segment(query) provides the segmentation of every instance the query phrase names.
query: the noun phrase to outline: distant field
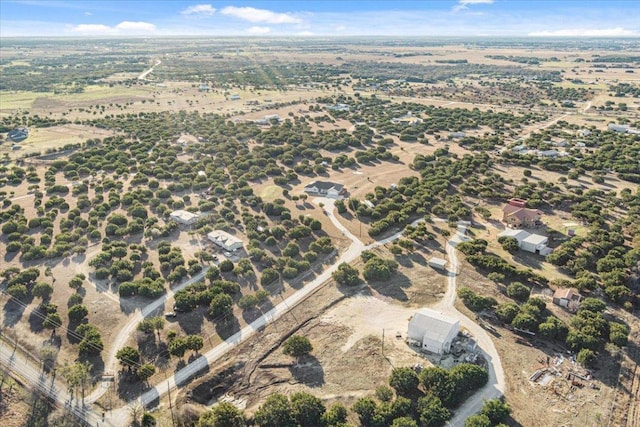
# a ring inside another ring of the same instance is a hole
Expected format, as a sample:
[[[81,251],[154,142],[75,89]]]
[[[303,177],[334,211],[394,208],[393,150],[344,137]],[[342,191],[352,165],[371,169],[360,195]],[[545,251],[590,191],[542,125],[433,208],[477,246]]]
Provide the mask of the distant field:
[[[102,138],[112,134],[112,132],[92,128],[79,125],[66,125],[47,128],[31,128],[29,138],[18,144],[21,148],[18,150],[12,150],[10,142],[0,145],[0,154],[9,153],[10,158],[15,158],[20,157],[26,154],[39,153],[44,153],[50,149],[57,149],[69,144],[75,144],[83,142],[91,138]]]

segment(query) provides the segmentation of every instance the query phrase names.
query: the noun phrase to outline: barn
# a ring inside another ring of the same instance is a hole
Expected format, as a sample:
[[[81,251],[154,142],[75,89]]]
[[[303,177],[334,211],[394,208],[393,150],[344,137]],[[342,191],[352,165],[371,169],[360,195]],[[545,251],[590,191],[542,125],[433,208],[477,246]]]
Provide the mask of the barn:
[[[460,329],[460,324],[457,319],[447,316],[437,311],[425,308],[417,311],[411,319],[408,326],[407,339],[411,342],[419,344],[423,350],[428,351],[432,353],[441,354],[449,352],[454,338],[456,337]]]

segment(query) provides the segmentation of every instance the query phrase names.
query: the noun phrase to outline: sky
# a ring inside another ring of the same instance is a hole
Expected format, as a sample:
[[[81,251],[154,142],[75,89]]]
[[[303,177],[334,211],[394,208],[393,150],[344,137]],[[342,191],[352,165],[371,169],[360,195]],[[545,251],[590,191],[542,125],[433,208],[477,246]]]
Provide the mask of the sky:
[[[299,36],[445,36],[596,37],[640,37],[640,0],[617,1],[559,0],[532,1],[522,0],[465,0],[379,1],[375,0],[343,1],[334,0],[320,1],[174,1],[170,0],[140,1],[23,0],[0,0],[0,37],[60,36],[66,37],[139,36],[248,36],[258,37]]]

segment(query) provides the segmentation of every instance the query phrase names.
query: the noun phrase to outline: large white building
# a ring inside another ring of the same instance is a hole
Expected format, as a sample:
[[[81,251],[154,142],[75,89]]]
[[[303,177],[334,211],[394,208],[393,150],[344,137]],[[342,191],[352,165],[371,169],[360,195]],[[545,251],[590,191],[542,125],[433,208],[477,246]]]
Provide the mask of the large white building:
[[[407,339],[411,342],[419,343],[422,349],[433,353],[440,354],[449,352],[454,338],[456,337],[460,329],[460,325],[458,320],[433,310],[425,308],[417,311],[411,319],[408,326]]]
[[[222,230],[215,230],[207,234],[208,239],[218,246],[228,251],[233,251],[242,248],[243,244],[242,240]]]
[[[530,233],[524,230],[516,229],[506,229],[497,236],[502,237],[514,237],[518,242],[519,249],[533,253],[536,253],[545,256],[552,252],[552,249],[547,246],[548,241],[548,237],[536,234]]]
[[[180,224],[185,225],[191,225],[195,223],[201,215],[187,211],[183,210],[176,210],[170,214],[171,219],[174,220]]]

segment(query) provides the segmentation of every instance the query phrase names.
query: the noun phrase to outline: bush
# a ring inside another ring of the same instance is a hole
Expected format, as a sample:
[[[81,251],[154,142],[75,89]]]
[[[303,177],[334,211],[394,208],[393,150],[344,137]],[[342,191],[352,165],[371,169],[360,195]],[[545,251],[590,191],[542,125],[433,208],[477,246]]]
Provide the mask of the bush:
[[[389,381],[389,385],[396,390],[397,393],[404,396],[416,393],[419,382],[418,376],[413,369],[406,367],[393,368]]]
[[[335,281],[341,285],[350,286],[354,286],[360,283],[359,272],[357,269],[346,263],[343,263],[338,266],[337,270],[332,273],[332,277]]]
[[[283,345],[283,353],[292,357],[297,358],[304,356],[310,353],[313,349],[312,345],[307,337],[297,335],[293,335],[285,341]]]
[[[508,286],[506,291],[508,296],[518,301],[523,302],[527,301],[529,297],[530,293],[530,289],[526,286],[519,282],[513,282]]]

